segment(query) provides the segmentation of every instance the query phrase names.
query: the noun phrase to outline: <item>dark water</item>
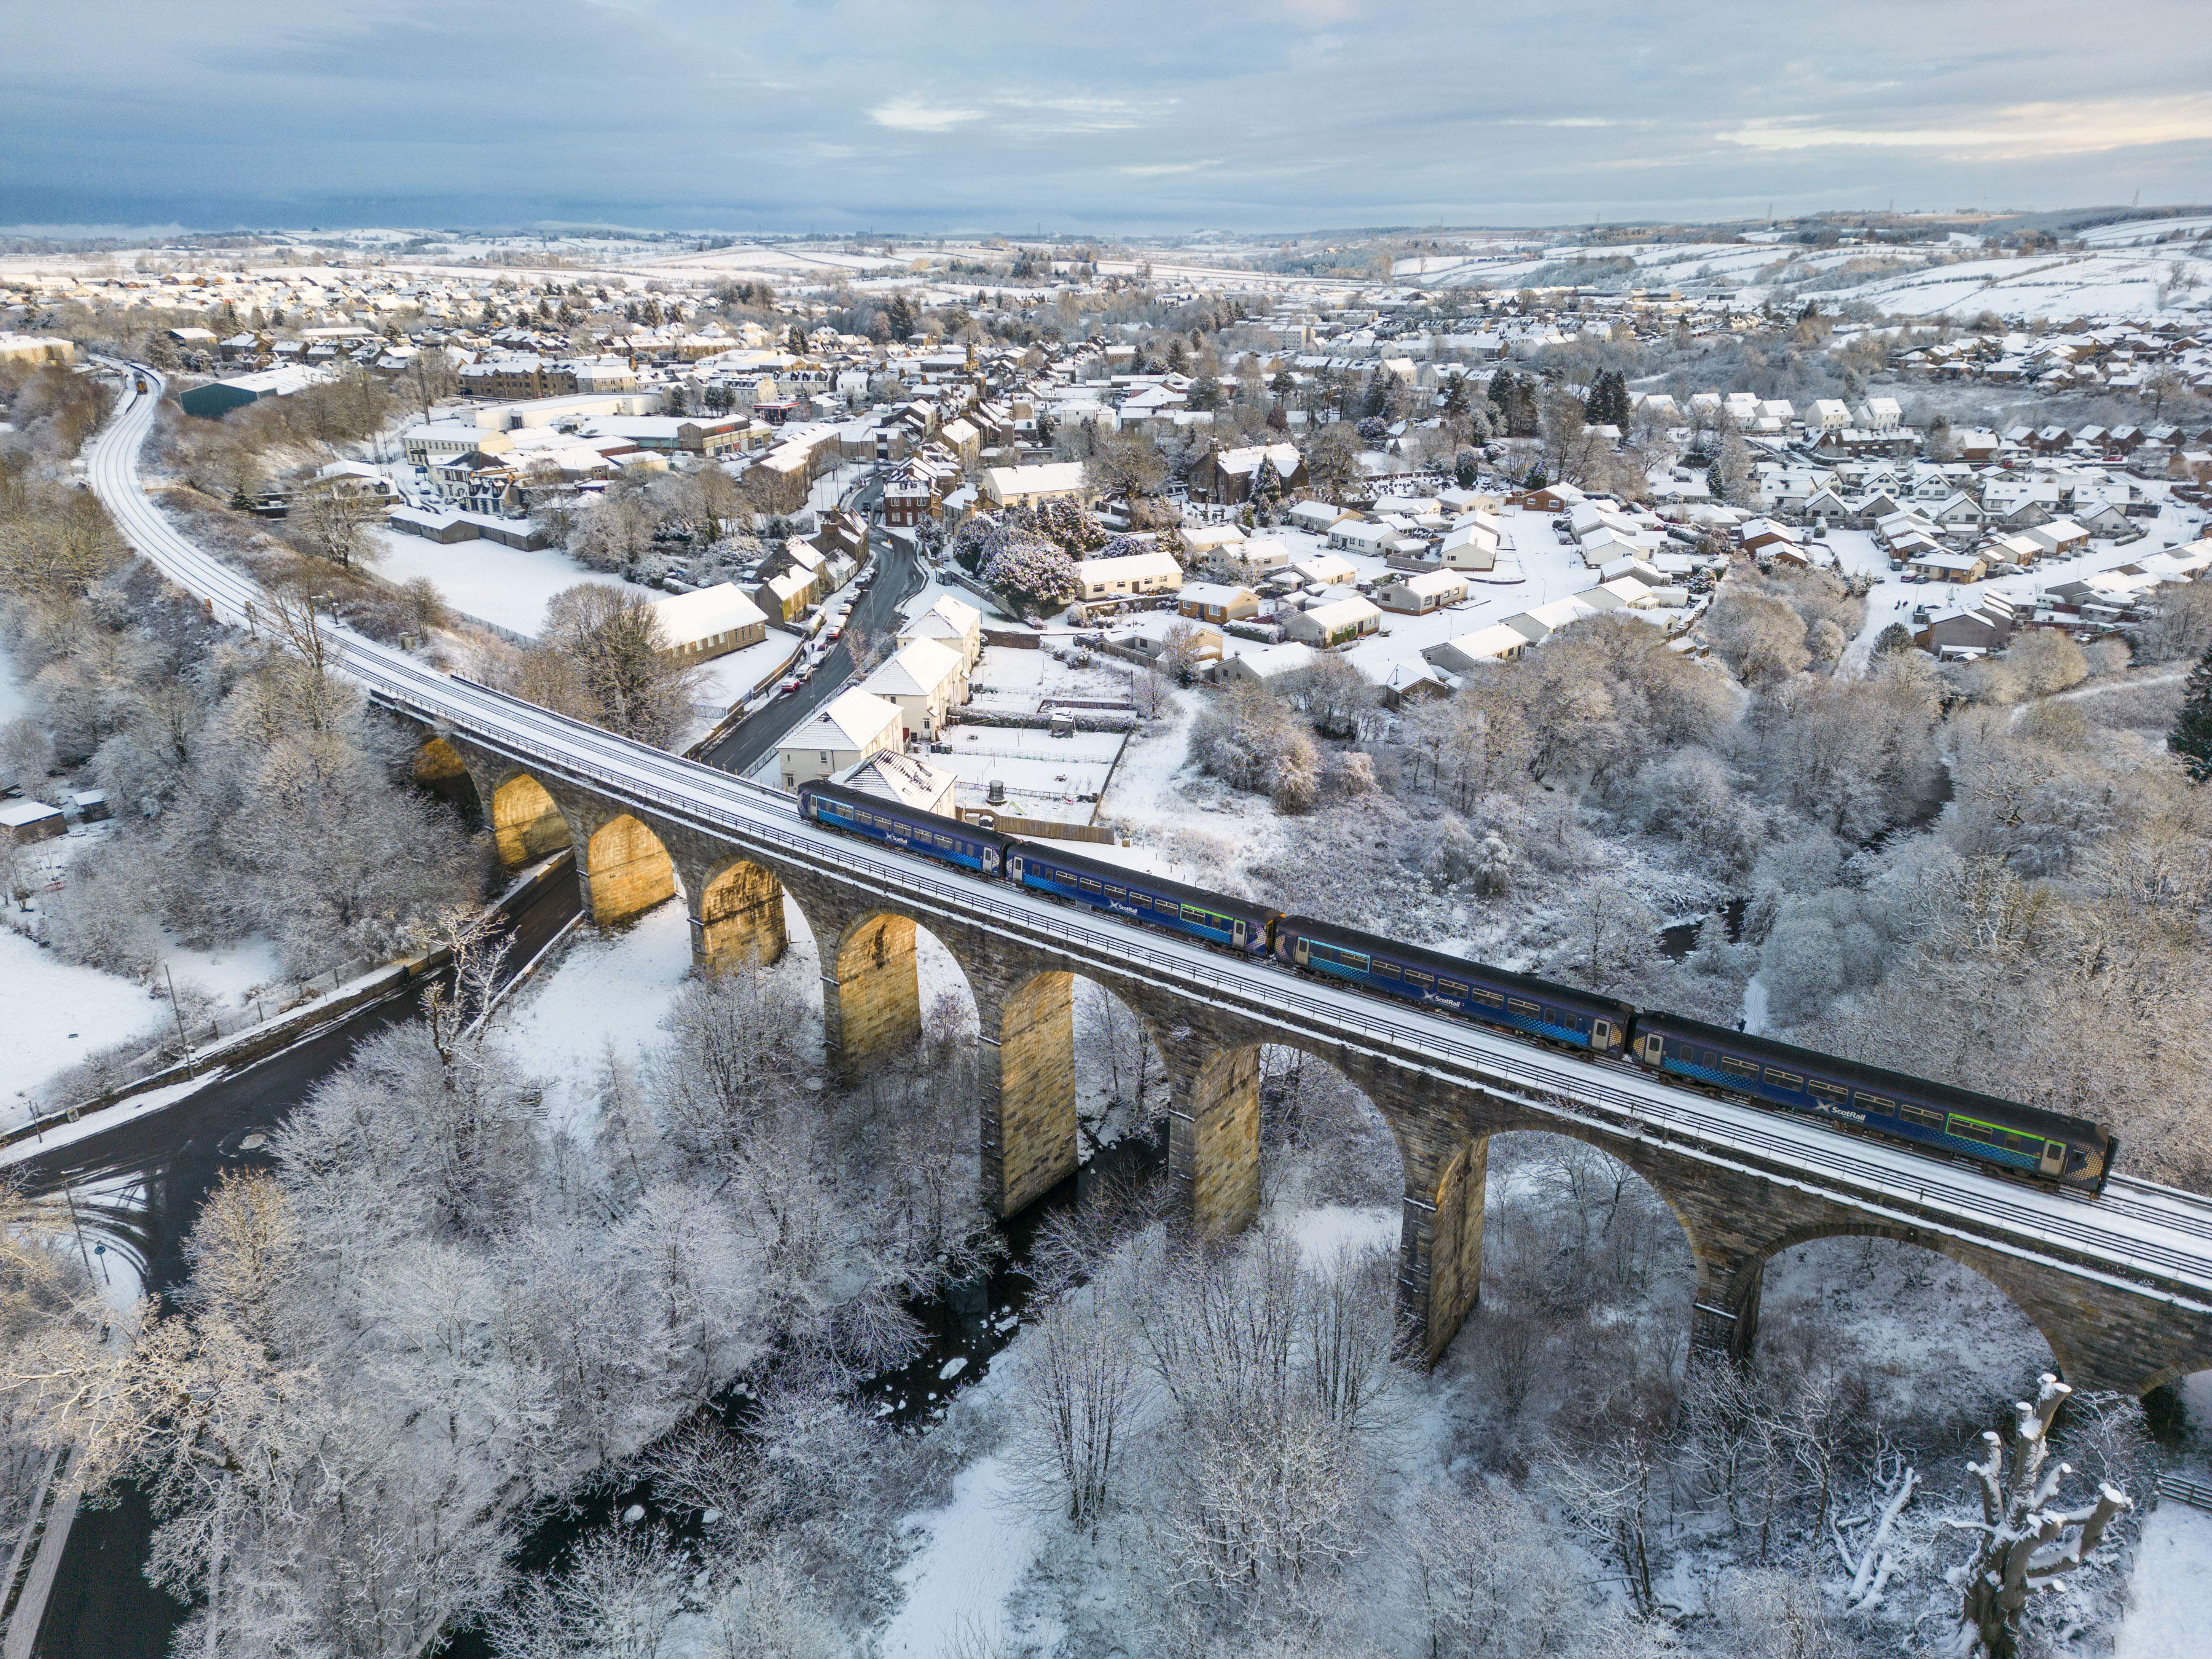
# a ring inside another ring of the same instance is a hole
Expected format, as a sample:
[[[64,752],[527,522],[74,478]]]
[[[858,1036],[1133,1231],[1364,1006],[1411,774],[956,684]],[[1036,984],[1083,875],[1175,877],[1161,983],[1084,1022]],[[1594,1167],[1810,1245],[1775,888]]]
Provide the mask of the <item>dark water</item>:
[[[923,1334],[923,1346],[909,1362],[867,1377],[855,1391],[865,1412],[902,1431],[917,1433],[941,1418],[957,1395],[988,1373],[990,1361],[1017,1334],[1037,1288],[1027,1270],[1039,1231],[1047,1218],[1082,1206],[1102,1179],[1155,1176],[1165,1169],[1167,1149],[1164,1124],[1155,1137],[1122,1140],[1098,1153],[1070,1177],[996,1228],[1006,1252],[993,1271],[941,1285],[936,1291],[906,1304]],[[678,1542],[696,1542],[705,1533],[698,1513],[685,1508],[664,1508],[648,1480],[618,1476],[573,1492],[560,1509],[529,1528],[513,1555],[514,1565],[526,1572],[557,1571],[567,1564],[576,1547],[600,1528],[616,1526],[633,1505],[643,1510],[636,1524],[657,1523]],[[753,1397],[742,1380],[722,1391],[707,1410],[724,1427],[740,1431]],[[480,1632],[459,1632],[436,1651],[447,1659],[492,1659],[493,1651]]]
[[[1684,961],[1696,948],[1705,926],[1715,918],[1709,915],[1665,927],[1658,935],[1658,948],[1662,955],[1672,961]],[[1726,943],[1741,943],[1742,926],[1749,899],[1741,896],[1728,900],[1716,914],[1724,925]]]

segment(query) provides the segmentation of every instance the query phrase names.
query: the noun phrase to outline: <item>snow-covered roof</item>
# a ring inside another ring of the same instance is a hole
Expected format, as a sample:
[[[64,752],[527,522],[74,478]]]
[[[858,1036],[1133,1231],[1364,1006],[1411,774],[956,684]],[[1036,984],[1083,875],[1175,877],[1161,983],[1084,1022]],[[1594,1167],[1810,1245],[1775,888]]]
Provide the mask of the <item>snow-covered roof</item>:
[[[889,731],[898,725],[902,716],[896,704],[857,687],[841,694],[787,737],[780,747],[796,750],[862,750],[887,742]]]
[[[654,599],[649,603],[672,646],[680,647],[765,623],[765,614],[740,588],[726,581],[688,593]]]

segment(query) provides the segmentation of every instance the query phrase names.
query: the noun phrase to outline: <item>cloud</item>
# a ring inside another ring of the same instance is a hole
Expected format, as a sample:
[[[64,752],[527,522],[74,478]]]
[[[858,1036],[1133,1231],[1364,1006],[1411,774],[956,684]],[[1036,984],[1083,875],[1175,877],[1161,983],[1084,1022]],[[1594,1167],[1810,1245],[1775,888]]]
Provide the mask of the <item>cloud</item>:
[[[1132,177],[1152,177],[1187,174],[1220,165],[1218,160],[1211,159],[1185,162],[1131,165],[1117,167],[1115,170],[1117,173]]]
[[[879,125],[899,130],[924,132],[942,132],[981,118],[984,112],[979,109],[927,104],[913,98],[896,100],[870,110],[869,117]]]
[[[1718,136],[1722,141],[1757,149],[1782,151],[1835,147],[1861,147],[1983,151],[2006,157],[2057,156],[2212,137],[2212,98],[2185,96],[2013,106],[1985,111],[1970,125],[1936,127],[1854,127],[1802,125],[1783,120],[1755,120]]]

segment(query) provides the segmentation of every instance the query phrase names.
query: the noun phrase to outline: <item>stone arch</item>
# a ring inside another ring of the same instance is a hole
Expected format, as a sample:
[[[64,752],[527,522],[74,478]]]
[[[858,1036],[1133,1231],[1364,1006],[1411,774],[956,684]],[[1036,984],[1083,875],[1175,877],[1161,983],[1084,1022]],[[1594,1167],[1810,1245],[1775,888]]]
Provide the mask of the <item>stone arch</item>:
[[[702,969],[728,969],[749,962],[769,967],[783,957],[789,943],[785,909],[787,891],[778,876],[768,868],[744,858],[732,858],[694,885],[687,878],[687,896],[690,899],[694,963]]]
[[[1082,981],[1133,1017],[1140,1034],[1140,1064],[1163,1052],[1153,1018],[1106,980],[1057,968],[1042,968],[1018,980],[992,1011],[982,1011],[984,1046],[995,1051],[995,1066],[987,1054],[983,1073],[983,1174],[986,1200],[1000,1215],[1013,1214],[1077,1172],[1081,1158],[1075,1010],[1077,981]]]
[[[1777,1258],[1790,1249],[1832,1239],[1857,1237],[1883,1239],[1939,1255],[1967,1269],[1994,1289],[2041,1336],[2061,1374],[2071,1379],[2081,1376],[2077,1356],[2070,1352],[2063,1306],[2039,1294],[2025,1279],[2015,1282],[1992,1253],[1978,1249],[1944,1235],[1882,1222],[1840,1217],[1834,1220],[1794,1229],[1762,1243],[1735,1273],[1725,1311],[1734,1316],[1732,1352],[1739,1359],[1749,1359],[1756,1346],[1766,1271]]]
[[[584,845],[580,876],[594,924],[604,927],[639,915],[677,895],[674,864],[659,836],[640,819],[623,812],[595,828]]]
[[[483,805],[471,770],[459,753],[443,738],[433,735],[419,746],[413,759],[412,777],[417,787],[447,803],[470,830],[481,830],[484,824]]]
[[[1440,1311],[1457,1310],[1450,1331],[1434,1331],[1431,1354],[1440,1357],[1464,1318],[1480,1304],[1490,1215],[1489,1168],[1493,1140],[1500,1134],[1539,1135],[1571,1142],[1596,1152],[1631,1172],[1636,1182],[1662,1206],[1680,1237],[1692,1278],[1690,1305],[1681,1310],[1682,1332],[1695,1340],[1698,1304],[1704,1302],[1716,1280],[1714,1253],[1693,1208],[1687,1207],[1658,1170],[1616,1139],[1567,1120],[1516,1113],[1501,1120],[1483,1121],[1465,1148],[1455,1206],[1446,1197],[1439,1199],[1438,1256],[1443,1256],[1442,1241],[1449,1237],[1457,1247],[1454,1259],[1432,1264],[1433,1304]],[[1500,1264],[1490,1263],[1493,1277]]]
[[[922,1036],[923,1017],[917,959],[918,926],[913,918],[895,910],[869,910],[848,925],[831,949],[823,951],[824,1033],[833,1066],[848,1079],[904,1050]],[[941,934],[932,930],[931,940],[946,951],[979,1012],[978,975]]]
[[[498,855],[504,868],[514,870],[574,845],[571,828],[561,806],[538,781],[526,773],[516,772],[503,779],[494,789],[492,799],[492,826]]]

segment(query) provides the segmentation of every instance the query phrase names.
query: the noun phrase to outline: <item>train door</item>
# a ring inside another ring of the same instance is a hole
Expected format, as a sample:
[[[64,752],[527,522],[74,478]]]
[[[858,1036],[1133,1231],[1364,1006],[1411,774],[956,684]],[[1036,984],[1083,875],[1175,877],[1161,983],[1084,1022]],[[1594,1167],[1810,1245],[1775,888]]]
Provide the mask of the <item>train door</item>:
[[[1241,950],[1245,946],[1247,940],[1247,923],[1242,918],[1234,921],[1232,931],[1232,941],[1235,947]]]
[[[1601,1053],[1610,1050],[1613,1043],[1614,1029],[1611,1021],[1604,1018],[1596,1018],[1593,1023],[1589,1044],[1593,1049]]]
[[[2045,1140],[2039,1164],[2039,1174],[2056,1178],[2063,1173],[2068,1148],[2064,1143]]]
[[[1662,1064],[1664,1048],[1664,1039],[1659,1033],[1646,1033],[1640,1041],[1645,1063],[1656,1067]]]
[[[1017,882],[1022,881],[1024,871],[1024,860],[1018,854],[1009,856],[1006,867],[1010,878]]]
[[[1309,965],[1309,943],[1305,936],[1300,935],[1295,940],[1293,954],[1297,965],[1303,967]]]

